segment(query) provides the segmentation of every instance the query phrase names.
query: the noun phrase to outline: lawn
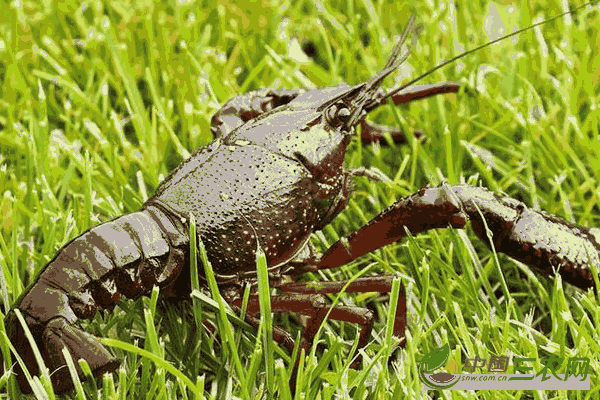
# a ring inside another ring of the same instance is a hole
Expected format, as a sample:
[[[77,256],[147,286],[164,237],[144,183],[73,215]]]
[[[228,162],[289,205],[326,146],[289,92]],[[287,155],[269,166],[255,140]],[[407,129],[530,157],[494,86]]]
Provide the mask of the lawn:
[[[168,174],[197,148],[211,142],[210,117],[229,98],[253,89],[311,87],[360,83],[381,69],[412,12],[421,26],[411,57],[384,85],[406,82],[452,57],[505,34],[562,13],[565,2],[522,2],[504,5],[490,2],[467,2],[458,6],[437,2],[297,2],[91,2],[84,5],[1,1],[0,27],[0,248],[2,316],[59,248],[94,225],[139,209]],[[375,122],[402,127],[407,134],[407,145],[366,147],[354,140],[346,155],[347,167],[373,166],[388,176],[391,182],[374,182],[358,176],[348,208],[329,226],[312,236],[313,246],[321,252],[398,200],[430,184],[467,182],[494,190],[580,225],[600,227],[600,73],[598,9],[582,9],[577,15],[564,17],[481,50],[427,76],[422,82],[459,81],[465,90],[396,107],[384,106],[368,116]],[[374,293],[330,297],[331,301],[373,309],[376,322],[359,371],[348,369],[359,332],[356,324],[326,321],[318,342],[302,360],[296,399],[474,398],[491,399],[597,398],[600,386],[595,372],[591,372],[591,392],[535,391],[423,392],[416,365],[426,354],[448,342],[451,352],[450,370],[477,356],[532,357],[536,371],[547,356],[590,358],[592,371],[600,368],[600,308],[596,294],[535,273],[529,267],[490,250],[467,225],[466,230],[440,229],[380,249],[343,267],[303,276],[307,280],[338,280],[385,273],[396,273],[407,287],[408,309],[407,347],[398,351],[386,336],[390,295]],[[100,382],[85,383],[67,396],[86,398],[176,398],[292,398],[288,384],[293,364],[287,351],[262,340],[262,335],[228,310],[226,319],[207,289],[194,292],[193,302],[162,304],[156,289],[150,297],[120,301],[114,310],[82,322],[86,331],[106,339],[123,366]],[[0,394],[18,399],[17,381],[6,374],[0,380]],[[299,322],[294,316],[274,316],[273,322],[299,335]],[[5,355],[9,345],[0,322],[0,347]],[[414,130],[424,131],[426,140],[416,140]],[[48,398],[55,397],[46,384]]]

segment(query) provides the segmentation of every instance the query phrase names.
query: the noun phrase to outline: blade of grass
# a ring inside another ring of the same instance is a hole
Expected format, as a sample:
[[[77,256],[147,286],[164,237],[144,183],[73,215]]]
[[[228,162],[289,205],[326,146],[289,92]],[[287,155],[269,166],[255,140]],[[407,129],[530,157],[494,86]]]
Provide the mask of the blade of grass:
[[[259,299],[261,318],[260,328],[262,332],[263,348],[265,357],[267,386],[270,396],[274,395],[275,391],[275,381],[273,347],[273,328],[271,306],[269,278],[266,256],[259,244],[257,242],[256,255],[256,261],[258,277],[258,285]]]
[[[191,247],[190,252],[190,257],[196,257],[197,250],[200,250],[200,258],[203,264],[206,278],[213,298],[219,305],[219,316],[221,336],[225,345],[229,347],[230,356],[233,360],[234,367],[237,373],[238,378],[240,382],[240,389],[243,395],[242,398],[247,398],[249,395],[247,386],[246,375],[240,360],[232,327],[227,317],[225,302],[220,294],[212,266],[208,258],[203,242],[198,237],[198,248]],[[196,225],[192,214],[190,222],[190,225]]]

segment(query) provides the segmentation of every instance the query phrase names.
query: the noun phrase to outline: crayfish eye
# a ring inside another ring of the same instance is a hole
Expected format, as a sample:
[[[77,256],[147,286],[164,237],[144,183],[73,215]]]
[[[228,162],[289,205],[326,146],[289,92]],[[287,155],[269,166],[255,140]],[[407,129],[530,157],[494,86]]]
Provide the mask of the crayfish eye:
[[[335,127],[343,125],[348,121],[351,113],[349,109],[345,105],[341,104],[342,105],[336,105],[332,106],[326,110],[325,115],[326,120],[330,125]]]
[[[338,109],[337,118],[339,120],[344,123],[346,123],[349,119],[350,115],[350,111],[348,108],[344,107],[345,108]]]

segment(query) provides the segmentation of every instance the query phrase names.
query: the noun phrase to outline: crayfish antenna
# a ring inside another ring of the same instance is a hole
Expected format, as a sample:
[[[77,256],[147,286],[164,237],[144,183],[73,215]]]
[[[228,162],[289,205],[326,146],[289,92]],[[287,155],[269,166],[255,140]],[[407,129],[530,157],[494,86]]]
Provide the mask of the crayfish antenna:
[[[407,83],[389,91],[383,98],[384,99],[397,94],[407,87],[413,85],[434,72],[467,56],[491,45],[512,37],[545,24],[561,18],[568,14],[573,14],[593,3],[587,3],[572,10],[566,11],[551,18],[529,26],[506,35],[464,52],[452,58],[441,63],[435,67],[413,79]],[[405,36],[406,30],[401,37],[405,40],[407,35],[406,34]],[[395,45],[394,50],[397,49]]]
[[[374,95],[384,78],[399,68],[400,65],[405,62],[411,52],[411,46],[408,46],[408,51],[402,56],[402,48],[408,37],[411,32],[415,31],[416,23],[416,18],[414,14],[409,19],[408,23],[401,36],[394,46],[391,54],[382,70],[374,75],[361,85],[361,89],[356,98],[352,101],[351,112],[348,119],[345,124],[346,128],[355,126],[358,121],[362,118],[364,112],[372,108],[374,102],[379,106],[379,101],[373,99],[377,97]],[[416,36],[414,36],[411,45],[415,43]]]

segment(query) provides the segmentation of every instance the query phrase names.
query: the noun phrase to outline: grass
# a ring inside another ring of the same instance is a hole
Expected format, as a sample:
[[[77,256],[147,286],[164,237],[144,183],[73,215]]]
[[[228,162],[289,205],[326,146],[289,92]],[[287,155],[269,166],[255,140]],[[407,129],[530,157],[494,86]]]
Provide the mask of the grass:
[[[433,6],[425,2],[331,2],[288,1],[278,4],[167,2],[159,3],[107,1],[78,6],[69,3],[3,2],[4,18],[0,23],[0,175],[2,315],[61,246],[95,224],[138,209],[168,173],[197,147],[210,142],[210,116],[229,98],[249,90],[267,87],[325,86],[363,81],[380,69],[411,12],[424,25],[416,48],[397,79],[406,80],[469,48],[482,44],[502,33],[563,12],[562,2],[522,2],[508,6],[487,2],[466,2],[457,11],[442,3]],[[426,82],[453,80],[464,82],[465,93],[440,96],[402,107],[383,107],[368,117],[378,122],[403,126],[410,144],[390,148],[353,144],[345,157],[348,167],[375,166],[394,180],[389,185],[358,177],[348,209],[312,241],[321,252],[340,237],[355,230],[393,202],[428,184],[468,180],[585,226],[600,226],[599,97],[598,10],[562,18],[472,55],[434,73]],[[358,330],[354,324],[327,321],[319,338],[325,349],[313,348],[301,361],[297,399],[437,397],[441,398],[596,398],[599,380],[593,371],[591,392],[422,392],[415,365],[425,354],[449,342],[452,360],[461,367],[467,358],[502,355],[544,358],[549,355],[590,357],[592,370],[599,369],[600,309],[596,295],[534,274],[528,267],[492,252],[468,228],[464,231],[439,229],[384,248],[339,269],[306,276],[316,280],[348,279],[357,274],[398,273],[408,286],[409,322],[407,349],[392,353],[386,342],[388,296],[376,294],[344,295],[338,301],[372,308],[378,317],[361,371],[347,370]],[[162,307],[157,292],[136,301],[120,301],[114,311],[83,322],[85,330],[105,338],[124,363],[116,373],[104,377],[102,391],[92,381],[70,394],[74,398],[291,398],[287,385],[293,362],[285,351],[263,340],[260,333],[213,302],[207,289],[194,292],[193,303]],[[1,395],[18,399],[16,382],[5,375],[0,381]],[[312,61],[300,62],[298,48],[288,46],[294,38],[314,53]],[[293,317],[275,316],[274,322],[298,334],[298,324]],[[415,141],[410,133],[415,129],[426,131],[426,142]],[[266,367],[264,349],[273,349],[274,364]],[[0,342],[6,355],[5,335]]]

